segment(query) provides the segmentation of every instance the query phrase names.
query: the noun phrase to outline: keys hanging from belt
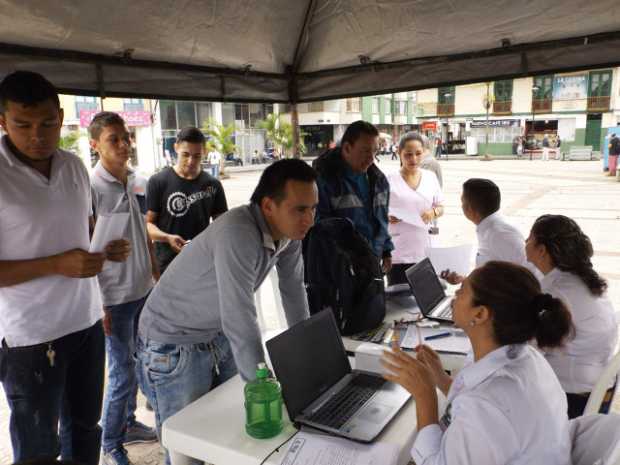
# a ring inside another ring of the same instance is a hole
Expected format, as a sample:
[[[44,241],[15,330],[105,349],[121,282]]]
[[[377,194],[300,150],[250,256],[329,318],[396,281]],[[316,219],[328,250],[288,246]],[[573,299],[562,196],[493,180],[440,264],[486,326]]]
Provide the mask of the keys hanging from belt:
[[[46,353],[46,355],[49,361],[50,367],[54,368],[55,364],[55,359],[56,353],[53,348],[51,343],[48,343],[48,349]]]

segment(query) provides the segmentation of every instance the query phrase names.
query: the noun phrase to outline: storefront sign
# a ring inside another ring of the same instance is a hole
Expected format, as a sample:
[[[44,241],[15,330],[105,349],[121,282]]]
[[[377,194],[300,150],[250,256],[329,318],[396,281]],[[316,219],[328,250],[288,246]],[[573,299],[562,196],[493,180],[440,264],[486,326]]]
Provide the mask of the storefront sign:
[[[520,127],[520,120],[516,119],[505,119],[497,120],[491,119],[493,120],[477,120],[471,121],[470,126],[472,129],[479,128],[483,128],[488,126],[491,127]]]
[[[553,100],[575,100],[587,98],[587,75],[583,74],[581,75],[561,76],[557,76],[554,78],[553,91]]]
[[[421,127],[422,131],[435,131],[437,127],[437,122],[422,122]]]
[[[151,113],[147,111],[120,111],[115,113],[119,114],[124,120],[128,126],[149,126],[152,124]],[[100,111],[96,110],[81,110],[79,115],[80,119],[80,126],[85,128],[89,126],[93,118]]]

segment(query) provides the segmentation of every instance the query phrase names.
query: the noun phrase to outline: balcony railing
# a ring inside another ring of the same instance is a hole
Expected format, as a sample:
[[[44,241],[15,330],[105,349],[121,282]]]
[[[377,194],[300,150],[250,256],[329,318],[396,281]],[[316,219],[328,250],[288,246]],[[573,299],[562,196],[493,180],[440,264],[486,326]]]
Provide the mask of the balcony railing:
[[[437,115],[440,117],[445,117],[454,116],[455,109],[455,105],[453,104],[437,104]]]
[[[588,105],[587,107],[588,111],[608,111],[610,107],[610,96],[599,96],[597,97],[588,97]]]
[[[493,102],[493,114],[510,114],[511,112],[512,100],[507,100],[509,101],[497,101]]]
[[[550,112],[552,109],[552,100],[550,99],[534,99],[532,102],[532,111],[535,112]]]

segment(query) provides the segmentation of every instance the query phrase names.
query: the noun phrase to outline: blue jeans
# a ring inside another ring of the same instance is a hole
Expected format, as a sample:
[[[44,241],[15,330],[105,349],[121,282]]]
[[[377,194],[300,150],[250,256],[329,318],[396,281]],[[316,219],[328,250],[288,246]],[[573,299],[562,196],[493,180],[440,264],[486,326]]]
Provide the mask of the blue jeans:
[[[237,369],[228,339],[221,333],[210,341],[196,344],[165,344],[139,338],[137,342],[138,383],[154,409],[158,436],[161,440],[161,426],[165,420],[205,394],[215,387],[237,374]],[[169,456],[166,452],[166,463],[170,464]]]
[[[110,313],[111,319],[111,335],[105,337],[108,366],[108,384],[105,397],[101,424],[103,429],[102,447],[104,454],[122,446],[127,426],[135,422],[137,388],[136,367],[134,356],[136,332],[138,317],[147,297],[145,297],[139,300],[113,306],[106,307],[106,311]]]
[[[31,346],[10,348],[3,342],[0,351],[0,379],[3,384],[11,414],[9,427],[15,462],[38,459],[54,459],[60,454],[63,460],[71,460],[88,465],[98,465],[100,452],[101,430],[98,424],[101,412],[104,370],[104,338],[101,321],[90,327],[49,342],[55,354],[52,365],[47,355],[49,344],[45,343]]]

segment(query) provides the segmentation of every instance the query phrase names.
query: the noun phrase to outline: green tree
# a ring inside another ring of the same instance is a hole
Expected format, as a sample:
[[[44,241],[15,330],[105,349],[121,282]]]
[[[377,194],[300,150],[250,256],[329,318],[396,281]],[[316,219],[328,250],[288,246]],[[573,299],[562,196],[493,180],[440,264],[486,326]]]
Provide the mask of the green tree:
[[[78,142],[80,135],[78,131],[73,131],[60,138],[59,147],[64,150],[72,152],[77,152],[78,148]]]
[[[207,133],[211,138],[207,141],[207,150],[210,151],[216,150],[221,154],[220,163],[220,177],[224,178],[228,176],[225,170],[225,158],[227,154],[236,152],[236,146],[233,142],[233,136],[235,132],[234,124],[225,125],[217,123],[216,121],[211,119],[203,123],[203,131]]]

